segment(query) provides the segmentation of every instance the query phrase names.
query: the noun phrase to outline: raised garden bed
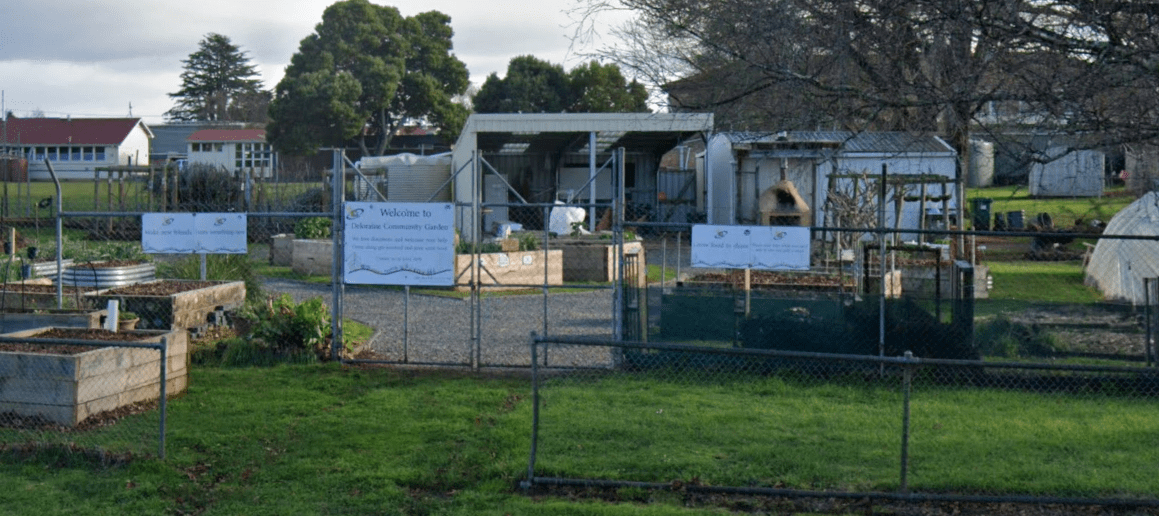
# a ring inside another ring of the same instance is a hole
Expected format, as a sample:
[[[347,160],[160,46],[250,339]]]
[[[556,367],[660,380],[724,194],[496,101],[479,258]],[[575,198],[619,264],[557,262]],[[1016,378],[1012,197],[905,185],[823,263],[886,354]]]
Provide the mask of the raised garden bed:
[[[110,300],[118,300],[122,311],[133,311],[141,317],[139,329],[188,330],[206,326],[211,316],[222,310],[231,310],[239,307],[245,302],[246,290],[243,281],[157,280],[150,282],[93,292],[86,295],[94,300],[96,306],[103,306]]]
[[[150,262],[144,262],[129,260],[113,260],[109,261],[80,263],[64,269],[60,276],[62,285],[76,287],[85,287],[93,289],[103,289],[112,288],[155,280],[155,265]]]
[[[0,284],[0,310],[13,309],[57,309],[57,287],[51,278],[36,278],[19,282]],[[85,303],[91,301],[84,295],[94,289],[63,286],[61,290],[63,295],[63,307],[68,308],[87,308],[93,306]]]
[[[29,309],[25,310],[15,309],[6,309],[0,312],[0,333],[7,333],[37,328],[52,327],[87,328],[100,328],[103,320],[107,315],[107,310],[77,309]]]
[[[615,246],[607,239],[600,239],[570,238],[564,237],[550,241],[553,249],[563,250],[563,280],[570,282],[610,282],[615,280],[615,267],[616,259]],[[637,254],[641,263],[645,263],[643,243],[638,241],[624,242],[624,254]]]
[[[545,258],[544,250],[536,251],[520,251],[505,253],[484,253],[478,255],[480,268],[478,273],[480,285],[485,288],[493,288],[505,285],[516,286],[530,286],[543,285],[545,281],[545,267],[547,272],[546,281],[548,285],[563,285],[563,252],[559,250],[549,250]],[[461,254],[455,256],[455,284],[457,288],[468,288],[473,278],[472,259],[477,255],[467,254]]]
[[[159,399],[161,355],[156,349],[117,347],[96,347],[85,345],[49,345],[0,342],[0,423],[9,424],[13,415],[25,418],[39,418],[55,424],[75,426],[91,416],[143,401]],[[11,338],[46,339],[62,339],[92,342],[100,341],[129,342],[136,344],[157,343],[166,338],[166,390],[169,395],[181,392],[187,387],[188,342],[186,332],[145,331],[113,332],[97,329],[57,328],[39,328],[2,335]]]

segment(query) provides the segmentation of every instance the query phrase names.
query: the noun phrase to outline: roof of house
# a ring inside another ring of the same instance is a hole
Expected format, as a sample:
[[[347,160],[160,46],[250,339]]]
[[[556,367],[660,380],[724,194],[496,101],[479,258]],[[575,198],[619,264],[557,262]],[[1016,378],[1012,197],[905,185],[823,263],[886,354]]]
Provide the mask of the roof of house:
[[[120,145],[138,125],[152,138],[153,134],[140,118],[19,118],[9,116],[1,125],[0,132],[4,142],[11,144],[50,145]]]
[[[187,142],[265,142],[265,137],[266,131],[263,129],[204,129],[195,132],[187,138]]]

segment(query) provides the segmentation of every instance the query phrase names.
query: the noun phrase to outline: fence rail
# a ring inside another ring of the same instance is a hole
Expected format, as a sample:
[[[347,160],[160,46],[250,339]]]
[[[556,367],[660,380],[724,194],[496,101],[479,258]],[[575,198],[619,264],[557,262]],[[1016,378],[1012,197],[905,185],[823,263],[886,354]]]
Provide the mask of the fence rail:
[[[868,356],[552,337],[531,336],[533,412],[526,487],[558,485],[591,487],[665,489],[699,493],[887,500],[1159,507],[1159,481],[1136,472],[1153,469],[1157,457],[1149,437],[1159,430],[1159,374],[1153,368],[933,359],[912,356]],[[547,350],[595,347],[621,357],[617,366],[601,370],[545,367],[543,356]]]

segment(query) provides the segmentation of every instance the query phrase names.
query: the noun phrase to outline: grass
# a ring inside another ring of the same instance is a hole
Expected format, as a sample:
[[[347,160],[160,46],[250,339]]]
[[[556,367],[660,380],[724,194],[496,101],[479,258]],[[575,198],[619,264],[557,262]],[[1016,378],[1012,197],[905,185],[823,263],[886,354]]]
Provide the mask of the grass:
[[[1035,198],[1030,196],[1027,186],[1023,185],[968,189],[967,198],[992,198],[991,213],[995,214],[1013,211],[1024,211],[1026,223],[1032,221],[1040,213],[1049,213],[1053,222],[1056,227],[1069,227],[1079,220],[1087,222],[1097,219],[1107,223],[1113,215],[1135,200],[1122,186],[1107,188],[1102,197],[1086,198]],[[993,215],[989,222],[993,223]]]
[[[125,466],[100,467],[77,460],[59,462],[8,453],[0,456],[0,501],[27,514],[627,514],[683,515],[722,514],[673,494],[623,490],[619,501],[523,495],[516,486],[526,476],[532,406],[527,379],[446,373],[347,368],[329,364],[258,369],[194,368],[188,392],[169,403],[167,460],[138,459]],[[554,380],[543,387],[538,475],[652,481],[697,481],[712,485],[762,485],[812,489],[887,490],[897,489],[901,398],[896,386],[772,377],[620,376]],[[1076,496],[1153,496],[1159,485],[1154,475],[1138,475],[1159,461],[1152,437],[1159,434],[1159,409],[1152,400],[1082,397],[926,386],[914,390],[910,483],[912,490]]]
[[[990,300],[1005,300],[1025,302],[1048,302],[1074,304],[1088,304],[1103,301],[1103,296],[1098,290],[1084,284],[1084,273],[1080,264],[1071,262],[1041,262],[1023,261],[1019,262],[987,261],[986,264],[994,278],[993,288],[990,293]]]

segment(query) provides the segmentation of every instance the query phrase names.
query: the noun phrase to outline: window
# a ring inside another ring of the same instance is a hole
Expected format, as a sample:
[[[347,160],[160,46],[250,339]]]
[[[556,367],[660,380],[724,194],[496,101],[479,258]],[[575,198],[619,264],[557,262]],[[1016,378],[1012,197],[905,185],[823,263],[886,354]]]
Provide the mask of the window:
[[[94,147],[83,147],[83,155],[84,161],[94,161]]]
[[[81,161],[82,156],[81,155],[81,147],[70,147],[71,155],[70,161]]]
[[[56,147],[57,153],[58,154],[57,161],[69,161],[69,152],[68,147]]]
[[[35,156],[36,161],[42,161],[46,159],[46,147],[36,147]]]
[[[102,161],[102,162],[106,160],[106,151],[105,147],[96,147],[95,152],[95,157],[96,161]]]

